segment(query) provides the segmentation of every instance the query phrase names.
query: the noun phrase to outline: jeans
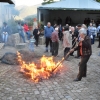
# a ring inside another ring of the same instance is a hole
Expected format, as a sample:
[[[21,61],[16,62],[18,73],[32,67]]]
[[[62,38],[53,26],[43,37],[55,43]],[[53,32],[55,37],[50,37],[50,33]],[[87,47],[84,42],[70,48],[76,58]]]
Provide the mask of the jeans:
[[[20,37],[22,38],[24,43],[27,42],[25,40],[25,36],[23,32],[19,32]]]
[[[93,39],[91,39],[91,44],[94,44],[95,40],[95,35],[93,35]]]
[[[27,36],[28,41],[30,39],[30,35],[31,35],[30,31],[28,31],[26,32]]]
[[[29,50],[33,52],[34,50],[34,42],[30,42],[29,45]]]
[[[8,38],[8,34],[2,34],[2,42],[5,43],[7,42]]]

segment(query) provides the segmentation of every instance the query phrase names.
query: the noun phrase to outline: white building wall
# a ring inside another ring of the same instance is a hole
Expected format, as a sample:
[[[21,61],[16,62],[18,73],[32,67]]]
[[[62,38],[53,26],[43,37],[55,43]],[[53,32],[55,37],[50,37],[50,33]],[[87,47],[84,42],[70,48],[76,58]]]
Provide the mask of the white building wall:
[[[0,27],[1,27],[3,22],[6,22],[11,19],[12,15],[11,8],[12,10],[12,6],[11,6],[7,3],[0,3]]]

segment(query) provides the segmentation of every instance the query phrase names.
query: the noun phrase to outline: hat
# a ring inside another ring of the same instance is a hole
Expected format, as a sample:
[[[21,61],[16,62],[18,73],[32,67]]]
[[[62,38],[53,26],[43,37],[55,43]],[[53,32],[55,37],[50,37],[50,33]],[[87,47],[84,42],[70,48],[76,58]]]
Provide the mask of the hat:
[[[79,33],[86,35],[87,35],[87,30],[85,28],[81,28],[79,31]]]
[[[82,27],[82,24],[78,24],[77,27]]]
[[[58,31],[58,28],[55,28],[56,31]]]

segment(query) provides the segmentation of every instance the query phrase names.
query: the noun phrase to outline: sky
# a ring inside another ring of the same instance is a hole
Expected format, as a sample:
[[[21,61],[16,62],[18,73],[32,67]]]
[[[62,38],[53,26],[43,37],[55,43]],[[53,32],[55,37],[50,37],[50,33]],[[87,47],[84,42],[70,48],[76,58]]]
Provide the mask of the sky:
[[[24,5],[30,6],[42,3],[44,1],[42,0],[14,0],[15,2],[15,6],[19,6]]]

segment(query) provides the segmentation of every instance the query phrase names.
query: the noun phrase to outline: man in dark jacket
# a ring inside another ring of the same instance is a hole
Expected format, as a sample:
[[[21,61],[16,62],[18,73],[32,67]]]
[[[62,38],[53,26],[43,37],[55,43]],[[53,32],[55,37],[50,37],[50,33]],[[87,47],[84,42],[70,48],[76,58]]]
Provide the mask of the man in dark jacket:
[[[87,67],[87,63],[92,53],[91,42],[90,36],[89,38],[87,35],[86,29],[82,28],[79,30],[79,35],[80,37],[78,46],[80,46],[80,50],[79,48],[81,58],[81,62],[79,64],[79,72],[76,79],[73,81],[81,81],[82,77],[86,77]],[[70,51],[74,51],[76,48],[75,46],[75,48]]]
[[[38,28],[38,26],[36,26],[33,32],[34,37],[36,41],[35,43],[38,48],[38,43],[40,32]]]
[[[82,25],[80,24],[78,24],[75,30],[76,38],[78,42],[79,40],[79,30],[81,29]],[[75,56],[75,58],[79,58],[79,52],[80,46],[76,49],[77,51],[77,56]]]

